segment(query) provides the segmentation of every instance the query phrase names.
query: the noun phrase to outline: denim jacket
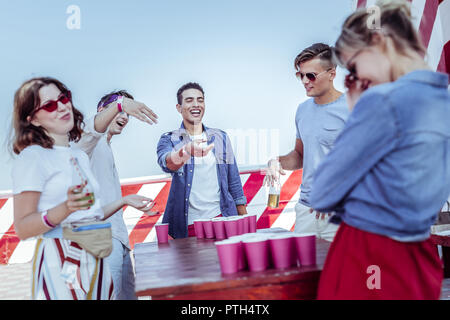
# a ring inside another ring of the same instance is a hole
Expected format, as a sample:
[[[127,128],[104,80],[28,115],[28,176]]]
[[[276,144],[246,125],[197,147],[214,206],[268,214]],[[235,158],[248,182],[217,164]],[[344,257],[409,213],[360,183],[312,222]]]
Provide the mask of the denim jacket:
[[[336,140],[333,148],[315,172],[310,201],[313,208],[325,212],[335,211],[336,215],[331,220],[337,222],[342,221],[361,230],[389,237],[396,240],[408,242],[424,240],[429,237],[430,227],[436,220],[437,215],[450,193],[450,95],[447,88],[449,79],[446,74],[423,70],[411,72],[390,83],[381,84],[373,87],[364,92],[351,113],[343,130]]]
[[[180,238],[187,237],[188,232],[187,228],[189,201],[194,171],[194,159],[193,157],[179,169],[175,172],[167,168],[166,159],[167,155],[171,152],[180,150],[183,146],[192,141],[182,122],[180,129],[169,132],[163,134],[158,142],[157,151],[158,163],[164,172],[172,174],[172,181],[165,212],[163,218],[163,223],[169,223],[169,234],[175,238]],[[237,215],[236,205],[245,205],[247,202],[243,190],[238,167],[232,150],[231,143],[226,133],[221,130],[207,127],[203,125],[203,129],[206,133],[207,137],[207,144],[215,143],[212,151],[216,157],[217,167],[217,174],[220,191],[220,208],[222,216],[228,216]]]

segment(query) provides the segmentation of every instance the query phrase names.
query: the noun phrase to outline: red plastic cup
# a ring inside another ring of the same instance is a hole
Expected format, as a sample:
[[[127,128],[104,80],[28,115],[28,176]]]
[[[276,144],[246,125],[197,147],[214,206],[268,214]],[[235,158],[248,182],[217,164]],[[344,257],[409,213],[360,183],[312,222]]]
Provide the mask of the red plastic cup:
[[[257,216],[255,215],[250,215],[248,216],[249,222],[249,232],[251,233],[255,233],[257,229],[256,227],[257,221]]]
[[[294,233],[295,238],[297,255],[300,265],[303,266],[316,265],[316,237],[314,233],[310,233],[296,234]]]
[[[155,226],[157,237],[158,243],[167,243],[168,241],[168,230],[169,224],[167,223],[156,223]]]
[[[226,234],[224,220],[223,218],[213,218],[212,221],[213,228],[214,230],[215,238],[219,240],[226,239]]]
[[[233,236],[239,235],[238,234],[238,221],[235,219],[226,219],[228,220],[224,220],[224,224],[226,232],[226,236],[229,238]]]
[[[204,230],[203,225],[203,221],[201,220],[194,220],[194,224],[195,234],[198,239],[202,239],[205,238]]]
[[[272,236],[269,240],[269,244],[273,266],[277,269],[283,269],[298,265],[297,264],[297,257],[295,239],[294,235],[290,234],[278,234],[280,235]]]
[[[214,237],[214,232],[212,223],[211,219],[205,219],[202,221],[204,232],[205,238],[209,239],[213,239]]]
[[[241,244],[239,240],[234,240],[226,239],[228,240],[223,240],[215,243],[218,255],[220,267],[223,274],[230,274],[235,273],[239,270],[240,248]]]
[[[261,271],[266,270],[269,266],[269,250],[268,241],[266,237],[255,237],[248,238],[243,240],[243,244],[247,262],[250,271]]]

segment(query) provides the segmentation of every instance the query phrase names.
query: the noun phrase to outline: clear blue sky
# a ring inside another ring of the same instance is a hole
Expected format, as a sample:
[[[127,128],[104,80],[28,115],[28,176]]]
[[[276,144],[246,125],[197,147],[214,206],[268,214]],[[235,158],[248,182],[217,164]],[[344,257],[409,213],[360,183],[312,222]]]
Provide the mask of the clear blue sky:
[[[286,154],[293,148],[295,141],[294,115],[298,104],[306,99],[303,87],[295,77],[293,63],[295,56],[304,48],[316,42],[334,44],[343,20],[352,10],[352,0],[326,0],[310,1],[304,0],[268,1],[170,0],[166,1],[142,0],[119,1],[93,0],[52,1],[34,0],[11,1],[1,0],[0,23],[0,67],[2,78],[0,93],[2,99],[0,125],[1,153],[0,190],[11,189],[11,171],[12,159],[6,150],[4,142],[9,133],[15,91],[23,81],[35,76],[50,76],[58,78],[70,88],[74,97],[74,104],[88,117],[94,115],[97,102],[102,95],[116,89],[127,89],[136,99],[145,103],[159,115],[160,121],[153,127],[132,119],[121,135],[113,138],[113,147],[120,178],[129,178],[163,173],[156,163],[156,145],[161,134],[178,127],[182,119],[175,109],[177,88],[189,81],[199,82],[205,89],[206,114],[204,120],[206,125],[227,130],[253,130],[259,133],[273,129],[279,133],[279,151]],[[71,4],[80,7],[80,29],[69,30],[65,23],[71,15],[65,12]],[[339,69],[335,87],[342,90],[343,71]],[[249,157],[241,157],[240,168],[259,163],[249,163]]]

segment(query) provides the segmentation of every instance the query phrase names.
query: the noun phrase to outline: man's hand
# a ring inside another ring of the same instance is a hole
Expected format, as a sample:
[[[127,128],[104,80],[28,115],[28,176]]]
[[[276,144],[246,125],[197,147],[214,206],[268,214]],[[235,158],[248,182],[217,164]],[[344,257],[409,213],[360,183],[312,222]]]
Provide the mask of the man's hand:
[[[237,210],[239,216],[244,215],[248,214],[247,213],[246,206],[244,205],[238,205],[236,206]]]
[[[327,216],[331,216],[331,213],[324,213],[317,211],[313,210],[315,209],[310,208],[309,211],[311,213],[316,212],[316,219],[320,219],[324,220]]]
[[[182,147],[180,150],[176,151],[170,153],[166,159],[168,168],[171,170],[176,171],[188,161],[192,156],[197,157],[203,157],[207,155],[214,148],[214,144],[209,144],[206,148],[202,148],[199,144],[206,142],[205,140],[195,140],[197,141],[190,142]]]
[[[209,145],[204,148],[200,146],[201,144],[206,142],[206,140],[195,140],[183,146],[184,151],[185,151],[190,155],[194,156],[195,157],[204,157],[214,148],[214,144]]]
[[[124,97],[123,102],[122,110],[129,115],[135,117],[139,120],[147,123],[151,125],[157,123],[157,119],[158,117],[154,112],[143,103],[134,100],[126,97]]]
[[[280,162],[276,159],[273,159],[269,160],[265,178],[264,177],[263,185],[272,186],[278,181],[278,174],[284,175],[286,174],[284,170],[282,168]]]

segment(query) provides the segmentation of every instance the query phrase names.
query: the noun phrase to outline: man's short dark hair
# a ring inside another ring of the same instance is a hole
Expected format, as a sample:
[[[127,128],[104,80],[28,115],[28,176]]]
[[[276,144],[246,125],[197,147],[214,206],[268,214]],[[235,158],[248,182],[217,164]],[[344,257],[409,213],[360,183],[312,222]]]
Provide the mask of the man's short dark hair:
[[[98,109],[113,96],[115,95],[127,97],[127,98],[135,100],[134,99],[134,97],[129,93],[125,90],[121,90],[117,91],[114,91],[107,94],[102,97],[98,103],[97,108]]]
[[[317,58],[319,58],[324,68],[337,67],[333,59],[333,52],[332,54],[333,49],[329,45],[322,43],[316,43],[303,50],[295,59],[294,66],[297,71],[301,63]]]
[[[189,82],[180,87],[177,92],[177,100],[178,104],[182,105],[182,94],[185,90],[192,89],[196,89],[202,92],[203,98],[204,96],[204,91],[202,87],[197,83],[193,82]]]

